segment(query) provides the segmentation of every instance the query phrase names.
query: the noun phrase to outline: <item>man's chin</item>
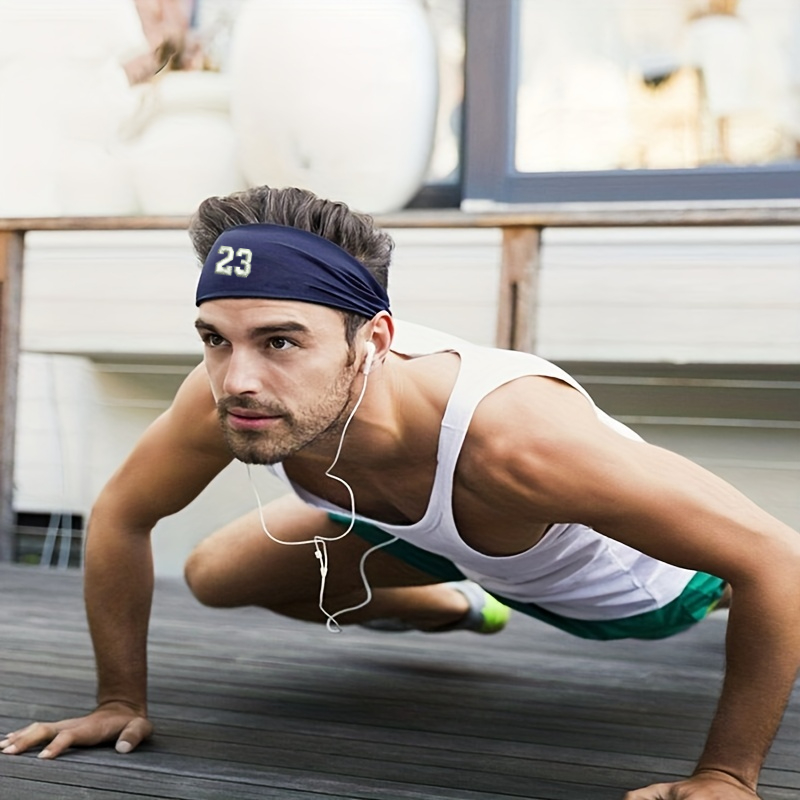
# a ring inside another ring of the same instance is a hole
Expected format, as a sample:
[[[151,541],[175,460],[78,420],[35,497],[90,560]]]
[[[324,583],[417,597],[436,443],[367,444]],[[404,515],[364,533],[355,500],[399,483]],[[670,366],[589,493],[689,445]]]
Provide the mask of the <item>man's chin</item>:
[[[280,451],[270,450],[264,447],[264,442],[243,442],[238,437],[226,436],[228,448],[236,459],[246,464],[255,465],[273,465],[286,459],[291,454]]]
[[[278,463],[284,459],[263,456],[262,454],[255,454],[248,452],[240,452],[232,451],[236,459],[241,462],[248,465],[272,465]]]

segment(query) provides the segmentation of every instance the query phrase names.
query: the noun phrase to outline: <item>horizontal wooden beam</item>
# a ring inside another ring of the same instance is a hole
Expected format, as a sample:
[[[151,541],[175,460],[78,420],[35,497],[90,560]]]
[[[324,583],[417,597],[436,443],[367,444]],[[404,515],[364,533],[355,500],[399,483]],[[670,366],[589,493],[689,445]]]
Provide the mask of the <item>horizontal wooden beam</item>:
[[[189,223],[189,217],[179,216],[158,217],[154,216],[88,216],[81,217],[0,218],[0,231],[99,231],[110,230],[121,231],[144,230],[185,230]]]
[[[583,204],[548,206],[520,206],[482,211],[440,210],[409,210],[391,214],[376,215],[376,222],[384,228],[519,228],[650,227],[741,226],[800,225],[800,200],[746,206],[735,204],[709,205],[698,206],[667,204],[658,205],[638,204]]]
[[[645,203],[571,204],[525,206],[515,205],[511,207],[480,211],[414,209],[373,215],[377,224],[384,228],[430,228],[593,227],[770,226],[800,225],[800,200],[781,201],[678,204],[674,203],[652,204]],[[0,218],[0,231],[22,231],[183,230],[188,227],[190,217],[123,216],[116,217]]]

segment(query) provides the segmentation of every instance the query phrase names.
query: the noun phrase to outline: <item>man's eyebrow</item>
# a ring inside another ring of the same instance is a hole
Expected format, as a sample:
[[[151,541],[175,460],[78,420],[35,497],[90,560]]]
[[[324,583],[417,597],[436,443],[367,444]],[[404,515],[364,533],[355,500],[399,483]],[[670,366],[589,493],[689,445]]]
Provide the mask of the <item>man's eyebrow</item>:
[[[304,324],[297,322],[282,322],[257,327],[249,330],[247,335],[251,338],[258,338],[267,335],[281,335],[289,333],[301,333],[306,334],[310,333],[310,329]],[[215,333],[219,333],[218,329],[212,324],[201,319],[195,320],[195,328],[198,330],[204,330]]]
[[[256,338],[267,335],[279,335],[289,333],[299,333],[306,334],[310,333],[310,329],[306,325],[296,322],[286,322],[269,325],[260,326],[252,329],[248,332],[251,338]]]

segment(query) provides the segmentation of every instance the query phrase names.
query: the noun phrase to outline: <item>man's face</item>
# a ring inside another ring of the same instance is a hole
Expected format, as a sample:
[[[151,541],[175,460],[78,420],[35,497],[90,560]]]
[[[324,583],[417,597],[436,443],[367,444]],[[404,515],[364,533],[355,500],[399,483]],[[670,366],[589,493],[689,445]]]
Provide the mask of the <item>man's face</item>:
[[[201,305],[196,326],[205,346],[204,360],[217,403],[223,433],[233,454],[246,463],[270,464],[282,461],[306,447],[327,443],[339,434],[351,406],[352,386],[358,371],[345,340],[343,317],[333,309],[303,302],[247,298],[208,301]]]

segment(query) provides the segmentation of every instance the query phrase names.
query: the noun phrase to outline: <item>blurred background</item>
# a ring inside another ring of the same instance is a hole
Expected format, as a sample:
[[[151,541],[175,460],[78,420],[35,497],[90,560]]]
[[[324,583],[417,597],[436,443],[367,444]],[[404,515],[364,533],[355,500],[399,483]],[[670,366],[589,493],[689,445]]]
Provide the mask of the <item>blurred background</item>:
[[[142,214],[190,214],[203,198],[259,184],[303,185],[366,210],[381,211],[404,207],[425,182],[455,181],[459,164],[459,110],[463,95],[463,3],[459,0],[318,1],[228,0],[4,0],[0,5],[0,101],[7,112],[0,136],[0,214],[7,216]]]
[[[677,208],[770,203],[796,206],[800,193],[800,0],[131,0],[0,0],[0,217],[188,216],[203,198],[264,183],[302,186],[365,211],[555,207],[568,211],[590,204],[672,204]],[[800,232],[796,227],[551,229],[544,232],[536,351],[574,372],[605,409],[657,443],[680,451],[731,481],[777,516],[800,528]],[[148,423],[167,406],[176,388],[202,355],[192,327],[197,268],[184,231],[77,231],[27,233],[14,485],[16,559],[51,566],[79,565],[81,536],[93,498]],[[390,285],[396,316],[443,329],[484,345],[494,343],[500,268],[500,232],[486,229],[396,229],[397,248]],[[155,538],[157,572],[175,575],[194,542],[254,504],[243,468],[233,464],[191,507],[158,525]],[[265,497],[281,490],[263,477]]]
[[[0,216],[189,214],[204,197],[256,184],[301,185],[374,213],[412,205],[457,206],[464,200],[525,201],[586,200],[588,186],[602,186],[603,200],[625,199],[625,192],[592,174],[571,180],[579,189],[570,196],[564,187],[567,174],[635,172],[649,185],[644,199],[655,199],[668,191],[647,181],[647,172],[696,171],[671,197],[794,196],[785,187],[800,177],[800,2],[789,0],[383,0],[1,0],[0,5]],[[690,190],[709,170],[721,187]],[[511,194],[501,184],[510,180],[522,188]],[[739,166],[739,175],[719,168]],[[470,67],[476,80],[464,82]]]

